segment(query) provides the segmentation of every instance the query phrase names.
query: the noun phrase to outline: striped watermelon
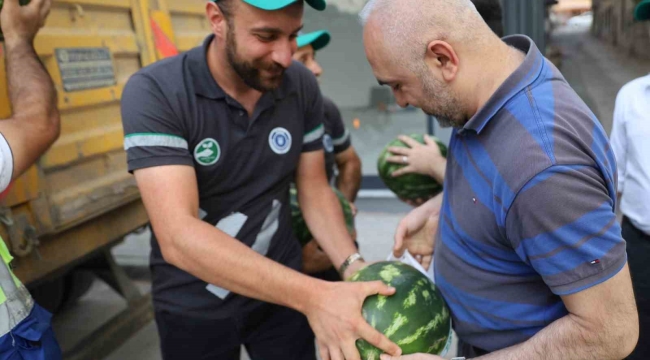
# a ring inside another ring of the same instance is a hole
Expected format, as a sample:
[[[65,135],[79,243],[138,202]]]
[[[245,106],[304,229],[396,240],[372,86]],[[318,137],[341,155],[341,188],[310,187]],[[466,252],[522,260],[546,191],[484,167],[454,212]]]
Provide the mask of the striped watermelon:
[[[388,144],[383,150],[378,159],[378,172],[379,176],[388,188],[400,198],[405,200],[428,199],[438,194],[442,191],[442,185],[436,182],[432,177],[419,174],[407,174],[402,176],[396,177],[391,176],[393,172],[403,167],[405,165],[386,162],[387,157],[394,155],[387,150],[391,147],[408,147],[401,140],[395,139]],[[432,137],[439,147],[442,155],[446,157],[447,153],[447,147],[439,139]],[[413,134],[409,136],[424,145],[424,136],[421,134]]]
[[[314,239],[302,215],[302,213],[298,203],[297,190],[293,183],[290,188],[290,202],[291,208],[292,224],[295,236],[297,237],[302,246]],[[354,237],[355,228],[354,223],[354,218],[351,207],[349,202],[339,190],[334,187],[332,187],[338,198],[343,211],[347,229],[350,235]]]
[[[439,355],[446,349],[451,340],[451,322],[450,313],[447,306],[434,283],[416,269],[409,265],[393,261],[386,261],[372,264],[362,269],[351,277],[349,281],[373,281],[380,280],[396,289],[396,293],[389,297],[378,295],[368,297],[363,304],[362,313],[368,323],[402,348],[403,355],[419,353]],[[378,360],[382,351],[363,340],[359,339],[356,344],[362,359],[367,360]]]

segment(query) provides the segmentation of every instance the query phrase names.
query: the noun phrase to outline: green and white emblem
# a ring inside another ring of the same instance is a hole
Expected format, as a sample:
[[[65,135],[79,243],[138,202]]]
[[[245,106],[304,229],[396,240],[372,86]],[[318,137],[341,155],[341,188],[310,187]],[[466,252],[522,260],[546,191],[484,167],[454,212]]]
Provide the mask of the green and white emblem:
[[[200,164],[204,166],[208,166],[213,165],[220,159],[221,151],[220,147],[218,143],[215,139],[210,138],[206,138],[199,143],[195,148],[194,153],[194,157],[196,161]]]

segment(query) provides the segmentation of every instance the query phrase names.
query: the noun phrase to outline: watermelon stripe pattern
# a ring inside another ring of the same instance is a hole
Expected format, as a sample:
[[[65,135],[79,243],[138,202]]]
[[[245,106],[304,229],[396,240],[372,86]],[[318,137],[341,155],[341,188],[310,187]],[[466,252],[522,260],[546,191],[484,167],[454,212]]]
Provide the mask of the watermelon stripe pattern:
[[[362,314],[368,323],[402,348],[404,355],[419,353],[439,355],[444,351],[451,337],[451,319],[449,309],[437,289],[434,283],[413,267],[399,262],[387,261],[373,264],[362,269],[348,280],[355,282],[379,280],[395,288],[397,293],[389,297],[378,295],[368,297],[363,304]],[[362,359],[367,360],[378,360],[382,352],[364,340],[358,340],[356,344]]]
[[[401,140],[395,139],[384,148],[378,159],[378,174],[386,186],[400,198],[405,200],[428,199],[438,194],[442,191],[442,185],[437,183],[434,179],[427,175],[415,174],[407,174],[396,178],[392,177],[392,173],[405,166],[401,164],[395,164],[387,162],[387,157],[394,155],[387,150],[391,147],[408,147]],[[447,147],[439,139],[432,137],[439,147],[442,155],[446,157],[447,153]],[[420,143],[425,144],[423,134],[411,134],[410,137]]]

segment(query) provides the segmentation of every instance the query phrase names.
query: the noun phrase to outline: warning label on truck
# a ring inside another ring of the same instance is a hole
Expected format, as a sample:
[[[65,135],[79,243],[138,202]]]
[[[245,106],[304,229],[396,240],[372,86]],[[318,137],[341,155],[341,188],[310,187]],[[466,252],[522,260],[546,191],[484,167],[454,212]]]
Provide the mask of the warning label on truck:
[[[63,48],[61,49],[56,49],[56,56],[60,71],[64,89],[67,92],[111,86],[116,85],[116,80],[111,55],[108,48]]]

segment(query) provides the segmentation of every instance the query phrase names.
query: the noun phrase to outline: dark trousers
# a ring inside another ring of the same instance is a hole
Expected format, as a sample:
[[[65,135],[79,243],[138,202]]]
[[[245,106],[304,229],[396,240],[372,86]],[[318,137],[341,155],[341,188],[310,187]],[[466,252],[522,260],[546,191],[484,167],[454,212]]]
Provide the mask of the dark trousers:
[[[624,217],[622,225],[622,235],[627,244],[628,265],[630,269],[639,317],[640,332],[637,346],[633,352],[627,359],[634,360],[645,360],[650,359],[650,255],[650,236],[638,229],[631,223],[627,217]]]
[[[251,313],[220,320],[200,318],[193,318],[167,312],[156,312],[155,317],[159,333],[162,356],[164,360],[240,360],[240,346],[244,345],[252,360],[273,360],[277,359],[298,360],[316,360],[314,335],[304,315],[288,308],[265,303]]]

